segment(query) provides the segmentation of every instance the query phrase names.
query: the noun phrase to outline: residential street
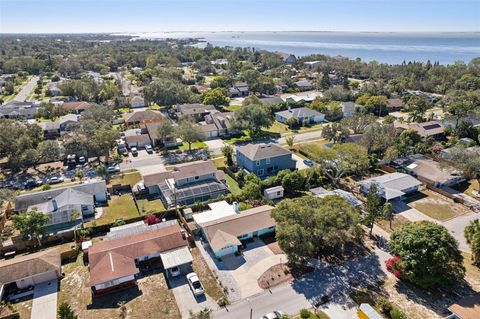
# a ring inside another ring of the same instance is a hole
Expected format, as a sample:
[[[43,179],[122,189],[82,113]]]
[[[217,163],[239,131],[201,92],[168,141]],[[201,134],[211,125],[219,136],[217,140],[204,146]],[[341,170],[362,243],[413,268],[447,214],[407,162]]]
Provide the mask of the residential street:
[[[14,101],[23,102],[24,102],[31,93],[35,87],[37,82],[39,79],[39,77],[37,76],[33,76],[31,80],[26,84],[23,86],[19,93],[18,93],[14,99]]]
[[[387,277],[384,261],[392,256],[378,248],[371,254],[348,261],[339,266],[331,266],[319,265],[315,271],[305,275],[300,279],[295,280],[291,283],[278,286],[250,298],[245,299],[213,313],[213,319],[241,319],[250,318],[250,309],[252,309],[252,318],[258,318],[265,314],[275,310],[283,311],[291,315],[297,314],[300,308],[311,308],[313,303],[324,295],[329,295],[331,302],[320,307],[328,314],[335,315],[331,318],[351,318],[355,313],[356,306],[348,296],[348,289],[354,284],[365,286],[373,284],[378,280]]]

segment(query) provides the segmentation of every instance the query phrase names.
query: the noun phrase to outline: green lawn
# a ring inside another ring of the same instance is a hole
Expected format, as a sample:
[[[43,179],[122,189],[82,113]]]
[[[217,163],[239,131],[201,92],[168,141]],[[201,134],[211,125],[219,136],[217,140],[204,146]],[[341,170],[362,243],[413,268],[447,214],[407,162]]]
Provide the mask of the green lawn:
[[[142,215],[150,213],[160,212],[165,210],[165,208],[161,200],[159,199],[151,199],[153,200],[146,199],[142,199],[138,200],[137,198],[137,202],[140,212]]]
[[[282,136],[310,132],[322,130],[323,125],[321,124],[317,124],[309,126],[303,127],[297,128],[299,129],[292,130],[288,128],[288,125],[281,123],[275,120],[271,127],[270,126],[267,130],[268,132],[277,133],[281,134]]]
[[[240,105],[228,105],[230,106],[225,106],[224,109],[231,112],[235,112],[241,109],[243,107]]]
[[[221,156],[223,157],[217,157],[219,158],[212,159],[214,164],[216,168],[220,169],[226,166],[226,161],[225,157]]]
[[[110,202],[109,200],[108,207],[103,207],[103,213],[100,218],[96,220],[96,225],[102,225],[115,222],[117,218],[129,219],[131,218],[138,217],[139,215],[132,196],[131,194],[125,194],[121,196],[112,196]]]
[[[301,151],[306,154],[311,159],[315,158],[319,151],[323,150],[325,145],[329,142],[325,140],[319,140],[319,141],[304,143],[294,145],[294,148],[299,151]]]
[[[309,319],[330,319],[330,318],[327,314],[320,310],[317,310],[315,315],[313,312],[313,310],[308,318]],[[293,318],[296,319],[301,319],[300,314]]]
[[[166,108],[166,106],[160,106],[156,104],[154,105],[149,106],[150,109],[156,110],[160,110]]]
[[[194,143],[192,143],[191,148],[192,149],[205,148],[209,147],[204,142],[200,141]],[[181,150],[189,150],[189,146],[188,143],[184,142],[179,148]]]
[[[241,190],[236,180],[233,179],[233,178],[226,174],[226,180],[227,186],[230,192],[234,195],[239,195],[241,192]]]
[[[142,180],[142,176],[139,172],[135,170],[135,171],[124,173],[120,175],[118,175],[110,179],[108,186],[109,184],[109,186],[117,184],[125,185],[129,184],[132,187],[137,183]]]

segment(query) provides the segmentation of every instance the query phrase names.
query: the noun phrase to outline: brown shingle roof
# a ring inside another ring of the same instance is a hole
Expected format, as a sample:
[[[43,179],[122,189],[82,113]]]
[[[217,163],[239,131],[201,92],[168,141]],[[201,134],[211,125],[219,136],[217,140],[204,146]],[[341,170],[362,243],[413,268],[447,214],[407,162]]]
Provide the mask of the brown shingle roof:
[[[83,101],[79,101],[75,102],[65,102],[59,106],[61,108],[72,111],[77,111],[84,110],[90,107],[91,105],[90,103]]]
[[[188,242],[183,236],[179,225],[174,225],[146,232],[136,235],[113,240],[110,240],[95,244],[89,248],[90,278],[89,286],[92,286],[129,275],[137,272],[134,262],[136,258],[187,246]]]
[[[125,123],[130,124],[148,122],[159,122],[164,120],[164,116],[161,112],[148,109],[148,110],[129,113],[126,113],[124,116]]]
[[[138,144],[136,143],[141,143],[141,144],[146,142],[148,143],[150,142],[150,138],[148,134],[140,134],[138,135],[126,136],[125,139],[126,144],[131,145]]]
[[[59,249],[55,248],[14,258],[0,262],[0,286],[21,279],[38,274],[54,270],[57,270],[60,275],[61,261]]]
[[[237,242],[233,238],[252,232],[275,226],[276,222],[271,216],[272,206],[266,205],[243,211],[239,214],[229,216],[201,224],[200,224],[208,238],[212,249],[218,250],[228,245],[233,245]],[[225,236],[224,233],[225,233],[231,236]]]
[[[468,296],[464,298],[457,303],[449,307],[449,310],[453,313],[459,318],[464,319],[475,319],[480,318],[480,294],[476,294],[474,295]]]
[[[404,107],[404,104],[402,100],[398,98],[393,98],[395,99],[388,99],[387,102],[387,106],[392,109],[400,109]]]
[[[395,128],[411,129],[415,130],[420,136],[425,137],[433,136],[441,134],[445,133],[444,132],[444,128],[442,124],[440,122],[436,121],[428,121],[430,122],[415,123],[407,124],[399,123],[395,123]]]
[[[152,186],[157,185],[169,178],[174,178],[175,180],[184,179],[188,177],[192,177],[201,175],[205,175],[211,173],[215,173],[218,180],[223,180],[225,175],[220,171],[216,168],[212,161],[209,160],[205,161],[199,161],[181,164],[174,166],[174,171],[163,172],[144,176],[144,185],[148,187],[148,186]]]

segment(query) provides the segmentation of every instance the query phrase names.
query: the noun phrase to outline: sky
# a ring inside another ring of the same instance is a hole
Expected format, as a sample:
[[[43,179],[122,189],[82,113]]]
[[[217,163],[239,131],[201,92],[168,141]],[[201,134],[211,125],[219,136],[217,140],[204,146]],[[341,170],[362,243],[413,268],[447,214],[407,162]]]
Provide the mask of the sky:
[[[80,33],[103,32],[151,32],[174,31],[363,31],[386,32],[436,32],[440,31],[461,32],[480,31],[480,0],[292,0],[0,0],[0,33]]]

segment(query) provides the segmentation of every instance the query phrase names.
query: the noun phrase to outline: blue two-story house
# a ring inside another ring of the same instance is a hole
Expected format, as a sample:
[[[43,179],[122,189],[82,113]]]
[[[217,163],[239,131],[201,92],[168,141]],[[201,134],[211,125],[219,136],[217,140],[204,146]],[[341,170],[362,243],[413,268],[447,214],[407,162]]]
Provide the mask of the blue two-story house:
[[[275,144],[250,144],[237,147],[236,154],[237,166],[255,174],[261,178],[265,178],[269,176],[277,174],[280,170],[289,169],[295,169],[296,163],[292,158],[292,152]]]

